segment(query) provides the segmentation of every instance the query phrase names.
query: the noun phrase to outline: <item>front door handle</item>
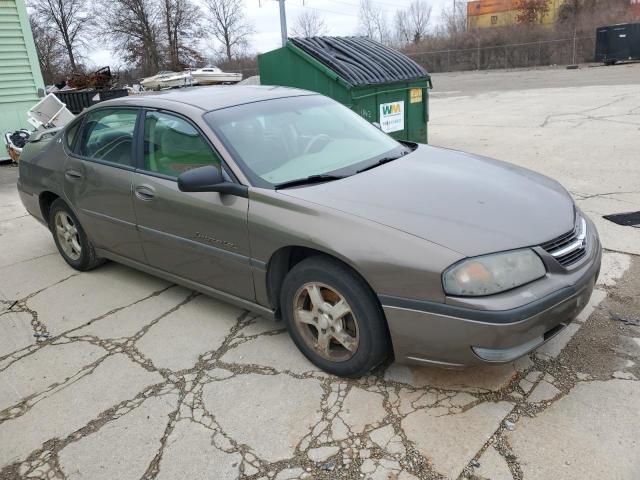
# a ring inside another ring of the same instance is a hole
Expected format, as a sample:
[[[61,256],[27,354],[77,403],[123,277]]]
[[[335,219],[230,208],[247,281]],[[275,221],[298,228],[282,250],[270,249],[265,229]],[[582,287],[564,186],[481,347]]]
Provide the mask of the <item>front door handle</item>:
[[[155,191],[152,187],[144,185],[140,185],[135,188],[135,195],[141,200],[145,201],[149,201],[153,199],[155,195]]]
[[[77,180],[82,178],[82,173],[76,170],[69,169],[65,171],[65,176],[70,180]]]

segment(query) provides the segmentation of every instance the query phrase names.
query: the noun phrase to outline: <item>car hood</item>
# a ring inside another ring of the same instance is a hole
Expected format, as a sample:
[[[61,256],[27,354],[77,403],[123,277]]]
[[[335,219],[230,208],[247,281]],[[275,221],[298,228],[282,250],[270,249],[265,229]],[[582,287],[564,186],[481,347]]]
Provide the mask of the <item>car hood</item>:
[[[571,230],[574,224],[574,204],[568,193],[558,182],[537,173],[503,162],[471,154],[428,146],[420,145],[415,151],[394,161],[343,179],[310,186],[280,190],[280,193],[362,217],[425,239],[469,256],[536,245],[561,235]]]

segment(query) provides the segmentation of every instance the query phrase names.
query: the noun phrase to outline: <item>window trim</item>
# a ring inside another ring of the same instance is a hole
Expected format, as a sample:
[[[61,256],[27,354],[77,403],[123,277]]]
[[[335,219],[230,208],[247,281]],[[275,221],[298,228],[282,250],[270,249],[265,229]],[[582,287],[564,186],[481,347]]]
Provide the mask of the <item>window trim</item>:
[[[136,140],[137,145],[136,150],[138,161],[136,162],[137,168],[135,169],[136,173],[150,176],[176,182],[178,177],[148,170],[145,168],[144,149],[144,141],[146,118],[147,112],[156,112],[174,116],[183,120],[193,127],[217,156],[220,159],[222,172],[229,177],[231,183],[236,183],[241,186],[244,186],[229,167],[223,155],[221,155],[208,136],[192,119],[183,114],[164,108],[142,107],[139,119],[139,129]]]
[[[82,115],[73,120],[71,123],[64,127],[64,131],[62,145],[63,143],[63,149],[67,155],[71,155],[75,151],[75,147],[78,141],[79,136],[78,134],[83,127],[85,115]],[[78,131],[71,146],[68,145],[68,138],[69,130],[77,125],[78,127]]]
[[[79,132],[81,133],[85,126],[87,117],[93,113],[105,110],[132,110],[136,111],[136,120],[134,127],[131,156],[133,165],[127,165],[84,156],[78,153],[80,134],[74,140],[73,149],[68,154],[74,158],[102,165],[109,166],[129,171],[135,171],[139,160],[137,157],[137,129],[139,128],[140,122],[141,108],[133,106],[106,106],[94,109],[93,109],[83,114]],[[66,146],[65,142],[62,143]]]

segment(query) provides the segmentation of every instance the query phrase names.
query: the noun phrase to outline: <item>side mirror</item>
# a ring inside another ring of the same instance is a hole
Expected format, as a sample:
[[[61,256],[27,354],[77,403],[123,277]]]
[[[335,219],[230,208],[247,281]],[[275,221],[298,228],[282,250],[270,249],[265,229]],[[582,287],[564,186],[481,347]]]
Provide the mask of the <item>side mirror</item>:
[[[206,192],[215,191],[215,188],[224,181],[221,170],[213,166],[205,166],[189,170],[181,174],[178,178],[178,186],[180,191],[187,192]]]
[[[183,192],[216,192],[235,195],[248,198],[248,191],[247,187],[233,182],[226,181],[222,174],[222,170],[214,166],[204,166],[189,170],[181,174],[177,180],[179,190]]]

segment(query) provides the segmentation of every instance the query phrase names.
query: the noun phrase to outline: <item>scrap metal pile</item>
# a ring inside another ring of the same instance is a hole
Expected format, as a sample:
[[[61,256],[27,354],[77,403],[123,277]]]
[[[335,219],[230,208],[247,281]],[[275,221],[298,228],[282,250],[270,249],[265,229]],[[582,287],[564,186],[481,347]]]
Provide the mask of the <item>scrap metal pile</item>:
[[[21,129],[13,132],[9,132],[4,135],[5,143],[7,152],[12,161],[18,163],[22,150],[26,144],[31,134],[29,130],[25,129]]]
[[[88,74],[80,73],[73,73],[66,81],[61,84],[58,84],[49,89],[48,93],[51,93],[59,91],[78,90],[103,90],[113,88],[116,82],[117,77],[111,73],[110,67],[106,66]]]
[[[62,127],[71,121],[75,118],[74,114],[67,109],[65,104],[57,98],[54,94],[50,93],[30,109],[27,113],[27,121],[36,129],[33,131],[22,129],[12,132],[8,132],[4,135],[4,139],[7,152],[12,161],[16,163],[19,161],[22,151],[28,141],[36,137],[40,138],[44,134],[57,132]]]

